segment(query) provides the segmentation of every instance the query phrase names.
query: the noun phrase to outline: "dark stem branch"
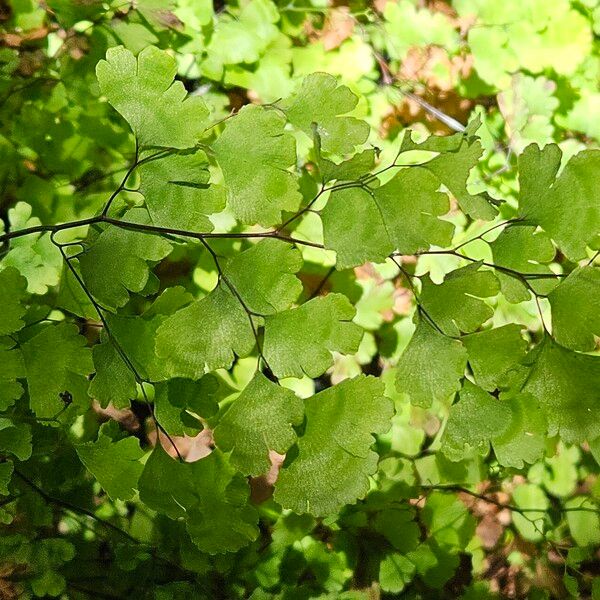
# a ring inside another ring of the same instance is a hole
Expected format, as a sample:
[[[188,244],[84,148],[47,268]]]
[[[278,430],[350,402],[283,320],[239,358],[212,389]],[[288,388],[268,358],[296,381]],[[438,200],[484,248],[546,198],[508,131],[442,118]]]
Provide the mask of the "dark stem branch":
[[[552,509],[544,508],[524,508],[508,503],[503,503],[490,496],[478,493],[459,485],[449,484],[447,485],[442,484],[438,485],[421,485],[422,489],[446,492],[453,492],[462,493],[496,506],[501,509],[506,509],[526,516],[527,513],[547,513]],[[560,507],[555,510],[562,513],[573,512],[587,512],[596,514],[600,514],[600,508],[594,508],[583,506],[577,507]]]
[[[71,258],[67,256],[61,244],[55,240],[55,231],[51,235],[51,241],[59,250],[66,265],[88,299],[94,308],[112,345],[119,355],[128,369],[130,370],[141,389],[145,402],[149,407],[151,416],[157,429],[165,435],[173,447],[180,461],[183,462],[183,458],[173,439],[160,423],[156,417],[154,409],[148,399],[144,386],[145,380],[141,376],[137,369],[113,334],[104,315],[104,309],[95,299],[85,283],[71,262]]]
[[[139,545],[143,545],[143,543],[124,530],[110,522],[99,517],[91,511],[85,508],[75,505],[68,501],[57,498],[49,494],[18,470],[14,468],[14,474],[39,495],[43,499],[47,502],[65,510],[84,515],[94,520],[103,526],[117,533],[130,541]]]
[[[262,360],[265,367],[268,378],[274,381],[278,381],[264,356],[259,336],[253,318],[257,314],[251,311],[235,287],[225,274],[220,265],[217,254],[206,241],[202,239],[201,242],[210,254],[217,269],[219,279],[223,281],[241,305],[249,320],[259,357],[259,361]]]
[[[202,233],[160,226],[124,221],[106,216],[100,215],[94,217],[51,225],[41,225],[13,231],[0,235],[0,245],[10,240],[33,234],[47,232],[54,233],[79,227],[97,224],[106,223],[125,229],[158,234],[169,235],[201,240],[206,239],[254,239],[271,237],[290,243],[324,249],[323,244],[302,240],[279,234],[276,230],[257,232]]]

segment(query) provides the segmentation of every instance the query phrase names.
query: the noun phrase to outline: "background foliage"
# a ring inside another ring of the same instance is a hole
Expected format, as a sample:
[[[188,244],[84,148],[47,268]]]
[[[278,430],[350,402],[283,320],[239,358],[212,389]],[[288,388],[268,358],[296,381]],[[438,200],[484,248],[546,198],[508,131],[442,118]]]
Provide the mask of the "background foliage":
[[[600,395],[598,247],[600,238],[599,155],[600,124],[599,55],[600,5],[597,0],[391,1],[337,3],[255,0],[239,4],[184,0],[11,0],[0,3],[0,167],[2,228],[0,258],[0,592],[3,597],[134,598],[598,598]]]

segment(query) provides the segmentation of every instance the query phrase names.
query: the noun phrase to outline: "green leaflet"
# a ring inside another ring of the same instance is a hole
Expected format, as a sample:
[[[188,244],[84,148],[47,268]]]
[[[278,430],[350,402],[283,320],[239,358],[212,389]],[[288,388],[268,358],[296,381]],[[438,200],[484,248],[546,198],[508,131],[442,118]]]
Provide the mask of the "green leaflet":
[[[467,361],[467,353],[460,341],[452,339],[440,333],[424,318],[420,318],[414,333],[398,364],[396,379],[396,387],[398,391],[408,394],[413,404],[425,407],[431,406],[434,401],[445,401],[453,394],[460,389],[460,381],[463,376]]]
[[[5,496],[10,495],[9,485],[11,481],[13,475],[14,469],[14,465],[12,461],[8,460],[0,465],[0,495]]]
[[[504,432],[510,423],[510,410],[507,405],[471,383],[466,381],[459,395],[459,401],[452,406],[442,442],[442,451],[452,460],[461,460],[465,453],[465,446],[469,446],[482,455],[486,455],[489,449],[489,442],[491,438]]]
[[[452,576],[459,564],[459,558],[456,553],[456,549],[450,546],[442,545],[438,544],[436,540],[428,540],[413,551],[408,553],[407,557],[415,566],[419,575],[428,582],[429,586],[437,590],[441,589],[444,585]],[[464,529],[469,523],[462,519],[460,523]]]
[[[57,303],[57,307],[65,310],[72,314],[88,319],[94,320],[98,318],[98,314],[94,306],[67,265],[65,264],[62,271],[60,285],[58,292]],[[69,260],[76,272],[80,272],[79,263],[79,259],[73,258]]]
[[[75,546],[66,540],[59,538],[45,538],[30,546],[26,565],[33,568],[33,576],[31,582],[31,588],[36,596],[41,597],[48,595],[56,597],[65,591],[66,587],[65,579],[59,570],[62,565],[72,560],[75,555]]]
[[[230,366],[235,356],[247,356],[253,349],[255,342],[249,318],[238,300],[229,290],[225,284],[220,284],[208,296],[196,301],[167,318],[156,330],[156,353],[165,372],[171,376],[198,379],[206,372]]]
[[[158,236],[111,225],[96,236],[92,234],[91,247],[79,259],[82,277],[90,292],[101,305],[114,309],[125,305],[129,299],[129,292],[142,293],[153,277],[148,262],[158,262],[170,253],[171,245],[168,241]],[[148,223],[148,215],[144,209],[133,209],[127,213],[126,218],[132,222]],[[114,268],[115,264],[119,265],[118,270]]]
[[[311,377],[317,377],[327,370],[333,363],[332,351],[349,354],[357,351],[363,334],[362,329],[351,321],[355,314],[355,309],[343,294],[330,294],[324,297],[315,298],[296,308],[265,317],[264,355],[270,367],[277,377],[301,377],[305,374]]]
[[[439,181],[428,171],[419,167],[400,169],[396,176],[386,184],[376,189],[358,187],[334,191],[322,213],[325,246],[337,252],[337,268],[342,269],[363,264],[367,261],[381,262],[395,250],[408,254],[427,249],[432,245],[446,246],[450,244],[454,228],[452,224],[436,218],[449,212],[450,204],[447,195],[438,191]],[[354,215],[350,227],[346,217],[350,212]]]
[[[374,196],[367,191],[358,187],[333,192],[327,204],[321,214],[323,225],[323,234],[325,247],[336,252],[336,267],[340,270],[362,264],[369,260],[376,262],[382,262],[394,251],[394,247],[390,239]],[[343,219],[349,210],[356,218],[350,227]]]
[[[192,302],[193,297],[180,286],[174,286],[165,290],[150,306],[141,316],[107,315],[107,320],[112,336],[125,355],[129,360],[130,365],[137,371],[141,378],[151,381],[160,381],[166,379],[165,365],[155,352],[155,346],[158,328],[169,316]]]
[[[416,132],[410,128],[406,130],[402,138],[400,149],[400,154],[413,150],[419,150],[438,153],[451,152],[457,152],[461,147],[464,141],[465,135],[477,130],[481,124],[480,119],[478,118],[468,124],[466,132],[460,132],[449,135],[431,135],[420,142],[413,140],[413,136]]]
[[[262,373],[257,373],[252,380],[227,410],[214,431],[216,445],[225,452],[231,452],[230,459],[232,465],[245,475],[258,475],[266,473],[270,466],[269,454],[271,450],[283,454],[296,442],[296,435],[293,427],[301,424],[303,417],[303,402],[293,392],[271,382]]]
[[[146,48],[136,57],[121,45],[107,50],[106,59],[99,62],[96,68],[97,76],[101,91],[112,105],[128,121],[141,147],[155,146],[172,147],[183,149],[193,147],[201,136],[207,124],[208,110],[203,100],[198,97],[188,97],[183,84],[174,80],[177,70],[176,60],[166,52],[152,46]]]
[[[597,184],[597,173],[600,168],[600,150],[584,150],[570,159],[560,174],[556,177],[560,164],[561,152],[557,146],[550,144],[541,150],[535,145],[528,146],[520,156],[518,161],[520,187],[519,214],[529,222],[541,226],[571,260],[578,260],[586,257],[586,247],[593,242],[600,233],[600,190]]]
[[[208,47],[209,63],[215,62],[209,66],[215,69],[223,65],[234,65],[240,63],[253,63],[257,61],[268,45],[280,32],[274,24],[279,20],[279,14],[273,3],[268,0],[252,0],[243,6],[237,18],[233,18],[229,15],[225,15],[218,22]]]
[[[542,145],[552,141],[554,132],[553,114],[559,106],[559,100],[553,95],[554,89],[553,83],[544,77],[528,77],[521,74],[516,74],[512,77],[511,88],[498,95],[498,104],[507,124],[507,130],[513,140],[512,144],[518,154],[530,143],[536,142]]]
[[[527,345],[521,334],[522,328],[514,323],[500,327],[476,333],[463,337],[462,341],[467,350],[468,358],[476,383],[485,390],[490,391],[506,386],[509,382],[510,373],[521,361],[525,357]]]
[[[343,85],[338,86],[335,76],[325,73],[314,73],[305,77],[299,90],[283,107],[289,122],[312,138],[315,134],[319,138],[321,149],[339,155],[354,153],[355,147],[366,142],[369,134],[369,127],[366,122],[349,116],[344,116],[355,108],[358,102],[358,97],[347,87]]]
[[[544,487],[547,492],[555,497],[564,498],[571,496],[576,490],[578,478],[578,473],[577,464],[581,457],[581,450],[577,445],[567,446],[563,442],[559,442],[556,446],[555,455],[547,457],[532,466],[529,472],[530,480],[535,483]]]
[[[26,461],[31,457],[32,451],[32,436],[30,426],[24,423],[15,424],[10,419],[0,418],[0,452],[12,454],[21,461]]]
[[[211,184],[207,157],[203,152],[199,152],[173,154],[142,162],[137,169],[140,180],[140,190],[144,197],[152,223],[159,226],[195,232],[210,232],[214,228],[207,215],[219,212],[225,207],[225,191],[222,186]]]
[[[293,211],[299,208],[301,199],[296,178],[290,170],[296,163],[296,152],[294,139],[289,133],[284,132],[285,120],[277,111],[256,106],[246,106],[239,111],[235,118],[228,121],[223,132],[212,146],[222,171],[227,189],[229,207],[237,218],[243,223],[270,226],[280,222],[282,210]]]
[[[232,260],[228,262],[224,270],[227,279],[241,297],[249,309],[258,314],[267,315],[288,309],[301,293],[302,289],[302,282],[294,275],[301,269],[303,262],[300,252],[285,242],[274,239],[264,239],[257,244],[235,256]]]
[[[496,398],[467,381],[459,395],[459,401],[451,407],[448,422],[442,438],[442,451],[452,460],[457,461],[462,459],[469,448],[475,449],[482,456],[487,455],[491,443],[499,463],[509,467],[522,468],[525,463],[533,463],[542,458],[545,449],[546,433],[546,419],[534,397],[529,394],[521,394],[516,396]]]
[[[493,308],[480,299],[495,296],[499,291],[499,282],[492,271],[480,271],[479,263],[473,263],[449,273],[440,285],[435,285],[428,276],[422,277],[422,290],[420,296],[420,300],[424,310],[433,321],[446,335],[457,336],[462,332],[469,333],[474,331],[493,315]]]
[[[579,512],[571,509],[566,515],[571,535],[577,544],[582,547],[600,545],[600,523],[599,516],[593,512]],[[572,509],[579,507],[595,508],[587,496],[579,496],[569,500],[566,504],[566,507]]]
[[[180,463],[169,457],[159,445],[147,461],[139,481],[140,498],[149,508],[165,514],[172,518],[184,517],[187,530],[193,542],[201,551],[213,554],[237,550],[256,538],[258,531],[256,525],[258,517],[254,508],[248,504],[249,487],[246,479],[234,470],[220,450],[214,450],[209,456],[192,463]]]
[[[381,562],[379,572],[379,581],[383,591],[393,593],[400,593],[413,578],[416,570],[415,564],[409,560],[406,556],[398,553],[393,553],[386,556]]]
[[[403,553],[413,550],[418,546],[420,537],[419,527],[415,519],[415,514],[410,508],[392,508],[378,513],[374,520],[374,529],[383,535],[392,545],[397,550]]]
[[[0,314],[0,337],[17,331],[23,327],[24,323],[21,317],[25,316],[26,310],[23,301],[27,295],[27,280],[19,274],[18,270],[12,267],[8,267],[0,272],[0,306],[2,306],[2,311]]]
[[[76,445],[75,448],[81,461],[97,480],[112,500],[128,500],[133,498],[143,466],[140,460],[144,454],[136,437],[127,437],[114,442],[109,436],[103,433],[104,426],[98,436],[99,440]]]
[[[475,139],[470,140],[465,139],[462,145],[456,153],[442,153],[422,166],[427,169],[438,178],[439,183],[445,186],[455,197],[464,213],[474,218],[489,220],[493,219],[497,212],[490,197],[484,193],[476,194],[470,193],[467,188],[467,182],[471,171],[477,164],[483,152],[480,141]]]
[[[6,342],[0,339],[0,410],[3,411],[9,408],[23,393],[23,386],[16,380],[25,376],[25,368],[22,353],[20,349],[14,346],[14,342],[8,338]]]
[[[174,16],[169,12],[178,6],[175,0],[140,0],[132,6],[139,13],[158,30],[166,29],[171,24],[170,21]]]
[[[86,340],[78,334],[78,327],[73,324],[62,323],[55,326],[44,327],[21,346],[28,386],[30,406],[38,418],[52,418],[65,407],[60,395],[67,390],[73,396],[73,405],[87,407],[89,400],[86,395],[88,384],[86,376],[93,372],[91,353],[86,347]]]
[[[111,401],[115,408],[121,408],[129,406],[131,400],[137,396],[136,379],[134,373],[121,354],[122,350],[118,343],[108,338],[103,342],[94,346],[92,350],[92,355],[96,374],[90,384],[88,394],[98,401],[102,407],[106,407]]]
[[[438,492],[434,492],[429,495],[428,500],[422,514],[422,520],[430,530],[436,532],[435,543],[444,548],[452,548],[456,550],[461,550],[465,548],[471,539],[475,529],[475,520],[463,502],[458,497]],[[413,556],[409,552],[409,557]]]
[[[526,363],[530,365],[530,372],[527,377],[523,390],[530,393],[539,402],[545,413],[551,435],[559,434],[566,443],[578,443],[588,440],[592,440],[600,436],[600,423],[593,416],[597,410],[598,390],[600,383],[600,357],[579,354],[562,347],[548,337],[526,357]]]
[[[156,417],[161,425],[169,434],[182,436],[186,434],[194,436],[204,427],[194,415],[197,415],[205,419],[214,415],[218,409],[218,401],[223,391],[217,377],[211,374],[207,374],[197,381],[176,378],[164,383],[160,383],[155,386],[155,395],[154,400]]]
[[[600,269],[589,266],[575,268],[554,290],[548,297],[552,310],[552,328],[553,336],[558,343],[573,350],[590,351],[596,347],[595,335],[600,337]]]
[[[275,499],[284,507],[299,513],[307,512],[316,516],[328,515],[364,496],[368,490],[368,476],[375,473],[378,457],[370,448],[374,441],[372,434],[388,431],[393,413],[393,403],[383,395],[383,383],[371,377],[360,376],[351,380],[347,380],[312,397],[305,401],[306,426],[304,433],[298,440],[297,453],[292,453],[288,456],[289,464],[284,465],[275,487]]]
[[[516,487],[513,493],[513,501],[518,507],[527,511],[526,515],[517,513],[512,517],[515,525],[521,536],[530,541],[538,541],[543,538],[546,527],[547,516],[545,511],[548,509],[549,503],[548,498],[544,492],[539,486],[525,483]]]
[[[26,295],[27,282],[14,268],[10,267],[0,272],[0,331],[0,411],[5,411],[21,397],[23,392],[23,385],[16,379],[25,377],[25,369],[22,352],[12,336],[2,337],[21,329],[25,324],[21,317],[25,315],[26,310],[21,301]]]
[[[491,220],[495,217],[497,210],[494,205],[499,202],[492,199],[485,193],[473,194],[468,191],[467,184],[471,170],[476,166],[483,152],[481,141],[474,135],[481,123],[478,117],[469,123],[465,132],[443,137],[431,136],[421,143],[413,142],[410,133],[402,139],[401,152],[412,150],[424,150],[440,153],[428,162],[421,163],[421,167],[427,170],[437,179],[438,183],[446,187],[458,202],[463,212],[475,219]]]
[[[507,3],[502,6],[474,0],[459,0],[455,7],[460,16],[477,19],[480,26],[469,30],[468,41],[478,75],[495,89],[505,87],[510,80],[510,74],[522,69],[536,74],[550,68],[562,75],[572,74],[589,52],[591,41],[589,26],[584,17],[569,2],[557,2],[541,5],[534,0]]]
[[[501,400],[507,403],[511,410],[511,422],[501,435],[494,436],[491,443],[499,463],[506,466],[521,469],[525,463],[533,464],[542,458],[546,449],[547,431],[547,420],[539,401],[529,394],[523,393],[512,396],[501,396]]]
[[[340,163],[336,163],[319,155],[318,163],[323,182],[328,182],[332,180],[345,181],[353,181],[371,172],[375,163],[375,150],[369,149],[356,154],[349,159]]]
[[[578,478],[577,465],[581,455],[580,449],[575,445],[569,447],[563,443],[559,443],[553,456],[547,457],[533,466],[530,471],[530,480],[536,483],[543,485],[546,490],[555,497],[565,498],[571,496],[576,490]]]
[[[500,234],[490,245],[496,265],[524,274],[539,274],[543,275],[553,273],[547,265],[554,258],[556,251],[547,233],[534,227],[517,225],[505,228]],[[537,293],[546,294],[556,285],[556,281],[550,278],[530,279],[525,280],[498,270],[497,274],[503,294],[509,302],[518,303],[530,299],[532,289]]]
[[[48,293],[48,288],[58,283],[62,262],[60,253],[52,243],[49,234],[33,234],[35,235],[15,239],[10,242],[10,250],[2,259],[3,267],[12,267],[18,270],[27,281],[27,292],[34,294],[42,295]],[[15,206],[8,210],[8,220],[12,231],[40,225],[41,221],[36,217],[32,217],[32,207],[24,202],[17,202]]]
[[[414,47],[434,45],[451,49],[458,44],[458,36],[450,21],[442,13],[434,12],[424,9],[418,9],[413,3],[404,1],[385,6],[384,14],[386,35],[385,39],[387,51],[392,58],[404,60],[409,50]]]

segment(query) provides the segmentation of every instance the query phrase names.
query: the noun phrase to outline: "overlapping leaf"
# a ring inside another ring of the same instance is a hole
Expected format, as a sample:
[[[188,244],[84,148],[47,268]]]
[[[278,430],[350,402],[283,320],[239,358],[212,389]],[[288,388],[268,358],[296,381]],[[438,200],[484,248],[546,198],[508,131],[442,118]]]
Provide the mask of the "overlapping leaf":
[[[232,119],[228,121],[224,131],[212,146],[224,176],[224,181],[227,188],[229,206],[234,214],[241,222],[250,224],[273,225],[280,221],[282,211],[294,211],[299,207],[301,199],[296,179],[291,170],[296,164],[296,153],[294,139],[289,133],[284,131],[285,120],[277,111],[255,106],[246,106]]]
[[[155,347],[158,328],[169,316],[192,302],[194,298],[181,287],[175,286],[165,290],[150,306],[141,316],[114,315],[106,315],[114,345],[114,350],[134,375],[134,370],[143,379],[151,381],[162,381],[168,376],[164,362],[156,355]],[[128,400],[126,396],[112,398],[114,403],[127,404]],[[124,379],[120,377],[120,387],[125,390],[130,384],[125,385]],[[123,374],[126,379],[131,379],[122,369],[121,365],[118,372]],[[111,373],[105,373],[106,378]],[[96,377],[102,373],[98,372]]]
[[[271,382],[263,374],[257,373],[252,380],[228,409],[220,421],[214,432],[216,444],[223,451],[230,452],[230,462],[245,475],[259,475],[267,472],[270,466],[269,455],[270,450],[283,454],[296,442],[296,435],[292,426],[300,426],[303,416],[302,401],[293,392]]]
[[[164,227],[195,232],[210,232],[214,227],[207,216],[220,211],[225,207],[225,191],[223,187],[209,182],[210,178],[206,156],[201,152],[172,154],[154,159],[149,155],[147,161],[141,163],[137,170],[140,178],[140,190],[144,197],[152,223]]]
[[[445,186],[456,199],[464,213],[474,218],[489,220],[493,219],[497,212],[496,206],[499,202],[494,200],[486,193],[473,194],[468,189],[468,185],[470,174],[477,164],[483,153],[481,141],[474,135],[480,125],[480,119],[475,119],[469,123],[464,133],[458,133],[451,136],[431,136],[421,143],[413,142],[410,134],[404,136],[401,147],[402,152],[412,150],[422,150],[438,153],[434,158],[421,164],[422,168],[428,170],[437,180],[439,184]]]
[[[161,360],[164,371],[172,377],[198,379],[207,371],[230,366],[235,356],[247,356],[256,344],[249,318],[239,301],[230,291],[225,284],[221,284],[206,297],[196,301],[167,318],[158,328],[156,334],[156,353]]]
[[[154,401],[155,405],[155,415],[160,424],[169,434],[182,436],[186,434],[193,436],[204,428],[198,417],[206,419],[212,416],[217,412],[219,399],[230,391],[226,386],[222,386],[216,375],[208,374],[197,381],[186,379],[175,378],[163,383],[156,384]]]
[[[562,153],[557,145],[549,144],[541,150],[535,145],[529,145],[519,157],[519,169],[520,193],[519,207],[520,215],[529,222],[542,227],[570,259],[577,260],[586,257],[586,248],[600,233],[600,190],[597,184],[597,173],[600,168],[600,150],[585,150],[572,157],[557,177]]]
[[[142,293],[151,278],[149,262],[157,262],[169,254],[172,245],[165,239],[142,232],[111,225],[91,240],[91,247],[79,259],[81,274],[89,290],[99,303],[108,308],[116,308],[124,305],[128,302],[130,292]],[[148,214],[142,209],[132,209],[125,217],[132,222],[147,222]],[[118,269],[114,268],[116,264],[120,265]]]
[[[208,66],[211,71],[223,65],[234,65],[240,63],[253,63],[257,61],[268,45],[280,32],[274,24],[279,20],[279,15],[273,3],[268,0],[252,0],[244,5],[237,18],[232,18],[228,15],[219,20],[208,48]]]
[[[58,284],[62,261],[59,251],[52,243],[49,234],[37,234],[16,238],[10,242],[10,250],[2,259],[3,266],[16,268],[27,281],[27,292],[42,295],[46,293],[50,287]],[[18,202],[8,210],[8,219],[11,231],[15,231],[38,226],[42,223],[39,218],[32,216],[32,206],[24,202]]]
[[[39,418],[52,418],[65,407],[60,395],[67,391],[72,396],[74,405],[86,405],[89,401],[87,397],[87,376],[94,371],[90,350],[86,347],[86,339],[79,335],[77,325],[62,323],[55,326],[44,327],[22,345],[22,351],[31,408]]]
[[[562,345],[574,350],[589,351],[594,349],[596,345],[595,336],[600,336],[600,269],[589,266],[585,266],[573,270],[554,290],[549,296],[552,312],[552,326],[554,338]]]
[[[323,150],[339,155],[352,153],[357,146],[366,142],[369,134],[369,127],[367,123],[354,117],[344,116],[355,108],[358,102],[358,97],[346,86],[338,84],[335,77],[326,73],[316,73],[305,77],[299,90],[283,107],[289,121],[295,126],[311,137],[317,135]]]
[[[249,488],[246,479],[234,470],[220,451],[216,449],[207,457],[192,463],[179,463],[169,457],[159,445],[147,461],[139,482],[140,498],[150,508],[174,518],[184,517],[188,532],[195,545],[204,552],[212,554],[238,550],[255,538],[258,534],[256,510],[248,503]]]
[[[454,393],[460,389],[460,380],[463,376],[467,361],[467,352],[460,342],[444,335],[438,331],[425,319],[421,318],[408,346],[404,352],[398,365],[396,380],[396,387],[399,392],[403,392],[409,395],[413,403],[427,408],[435,401],[445,401]]]
[[[389,428],[393,410],[392,402],[383,395],[383,384],[374,378],[361,376],[351,380],[347,380],[308,399],[305,403],[306,427],[304,433],[299,439],[297,453],[281,471],[275,489],[275,499],[283,506],[299,513],[309,512],[314,515],[327,515],[335,512],[346,504],[353,503],[368,491],[368,476],[375,473],[378,455],[370,449],[374,440],[372,434],[385,432]]]
[[[499,291],[499,283],[493,272],[480,269],[480,264],[474,263],[448,273],[441,285],[435,285],[428,276],[422,277],[422,288],[420,299],[423,308],[436,325],[447,335],[458,336],[460,332],[469,333],[474,331],[493,315],[493,309],[481,299],[495,296]]]
[[[449,212],[450,204],[447,195],[438,191],[439,181],[428,171],[419,167],[403,169],[388,183],[376,189],[358,187],[334,191],[322,213],[325,246],[337,252],[337,268],[342,269],[363,264],[367,261],[382,262],[395,250],[408,254],[427,249],[432,245],[446,246],[450,243],[454,228],[452,223],[436,218]],[[347,216],[350,212],[354,216],[349,224]]]
[[[459,401],[451,407],[449,418],[442,440],[442,451],[453,460],[461,460],[469,449],[475,449],[480,455],[487,455],[491,444],[501,465],[522,468],[524,462],[533,463],[541,458],[545,449],[546,419],[534,397],[528,394],[523,394],[507,398],[496,398],[467,381],[459,395]]]
[[[268,316],[265,320],[264,356],[277,377],[301,377],[305,374],[311,377],[317,377],[333,364],[332,352],[338,352],[347,354],[356,352],[362,336],[362,329],[351,321],[356,311],[346,297],[340,294],[330,294],[324,297],[312,299],[299,307]]]
[[[134,399],[137,395],[135,374],[127,361],[126,356],[116,340],[107,339],[103,342],[94,346],[92,353],[94,365],[96,373],[89,387],[89,395],[105,407],[112,402],[116,408],[122,408],[129,405],[130,400]]]
[[[32,451],[32,438],[31,429],[29,425],[25,423],[14,424],[10,419],[4,418],[0,418],[0,452],[5,453],[12,454],[21,461],[26,461],[31,457]]]
[[[517,367],[526,354],[527,343],[521,334],[521,327],[515,324],[510,324],[498,328],[476,333],[463,337],[462,341],[468,352],[468,358],[476,383],[485,390],[490,391],[506,386],[510,381],[511,370]]]
[[[573,352],[559,345],[550,338],[546,338],[526,359],[531,366],[531,371],[528,375],[523,390],[530,393],[539,403],[544,410],[551,436],[558,433],[567,443],[576,443],[594,439],[600,436],[600,422],[592,416],[597,412],[598,392],[600,381],[600,358]]]
[[[540,294],[547,294],[557,282],[551,277],[547,277],[552,272],[547,263],[551,262],[555,255],[556,251],[547,233],[532,226],[512,226],[504,229],[498,237],[490,244],[496,265],[514,272],[498,270],[497,274],[503,294],[509,302],[518,303],[529,299],[532,290]],[[524,275],[542,275],[538,278],[524,278]],[[523,277],[519,277],[520,272]]]
[[[16,379],[25,377],[25,369],[21,350],[16,346],[12,340],[8,339],[7,341],[0,340],[0,410],[5,410],[14,403],[14,401],[21,397],[23,390],[21,383]]]
[[[25,323],[22,318],[26,312],[26,308],[23,304],[23,301],[26,297],[27,281],[19,274],[18,270],[12,267],[9,267],[0,272],[0,304],[2,307],[2,311],[0,315],[0,337],[15,332],[22,328]]]

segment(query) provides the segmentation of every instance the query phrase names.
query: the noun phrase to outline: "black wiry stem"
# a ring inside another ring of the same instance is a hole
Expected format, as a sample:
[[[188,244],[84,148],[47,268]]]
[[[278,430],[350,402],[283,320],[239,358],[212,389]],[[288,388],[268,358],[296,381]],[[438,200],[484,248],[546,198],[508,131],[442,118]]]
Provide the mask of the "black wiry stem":
[[[104,315],[104,309],[95,299],[85,283],[77,271],[71,263],[71,259],[66,254],[61,244],[55,240],[55,231],[51,235],[51,241],[59,250],[65,263],[73,276],[92,305],[101,321],[104,329],[111,343],[127,367],[132,373],[136,381],[140,387],[145,401],[149,407],[151,416],[157,429],[165,435],[173,447],[180,461],[183,462],[183,458],[176,444],[170,435],[159,422],[155,414],[154,409],[148,399],[144,386],[145,381],[141,376],[137,369],[113,334]]]
[[[181,571],[186,571],[183,567],[170,559],[159,554],[156,548],[138,539],[125,530],[111,522],[98,516],[92,511],[74,504],[68,501],[56,497],[49,494],[33,481],[19,470],[14,468],[13,473],[48,504],[53,505],[63,510],[88,517],[107,529],[111,530],[129,541],[139,546],[148,547],[154,559],[159,560]]]
[[[99,215],[94,217],[59,224],[47,225],[42,225],[16,230],[0,235],[0,244],[25,236],[45,232],[55,233],[80,227],[105,223],[129,230],[166,235],[181,236],[181,237],[201,240],[206,239],[246,239],[275,238],[290,243],[308,246],[323,249],[324,245],[317,243],[303,240],[279,234],[276,230],[261,232],[202,233],[186,230],[119,220],[106,216]]]
[[[488,495],[478,493],[459,485],[449,484],[447,485],[442,484],[438,485],[421,485],[421,489],[432,490],[444,492],[455,492],[462,493],[496,506],[501,509],[506,509],[520,514],[524,516],[528,513],[548,513],[550,509],[546,508],[524,508],[508,503],[503,503]],[[583,506],[577,507],[558,507],[556,510],[561,513],[574,512],[586,512],[596,514],[600,514],[600,508],[594,508]]]
[[[241,305],[249,320],[259,356],[259,361],[262,360],[266,370],[266,376],[273,381],[277,382],[278,380],[269,365],[263,353],[262,345],[252,316],[262,316],[250,310],[246,303],[235,287],[223,271],[220,265],[217,254],[205,240],[200,240],[211,256],[216,267],[220,279],[224,282]]]

